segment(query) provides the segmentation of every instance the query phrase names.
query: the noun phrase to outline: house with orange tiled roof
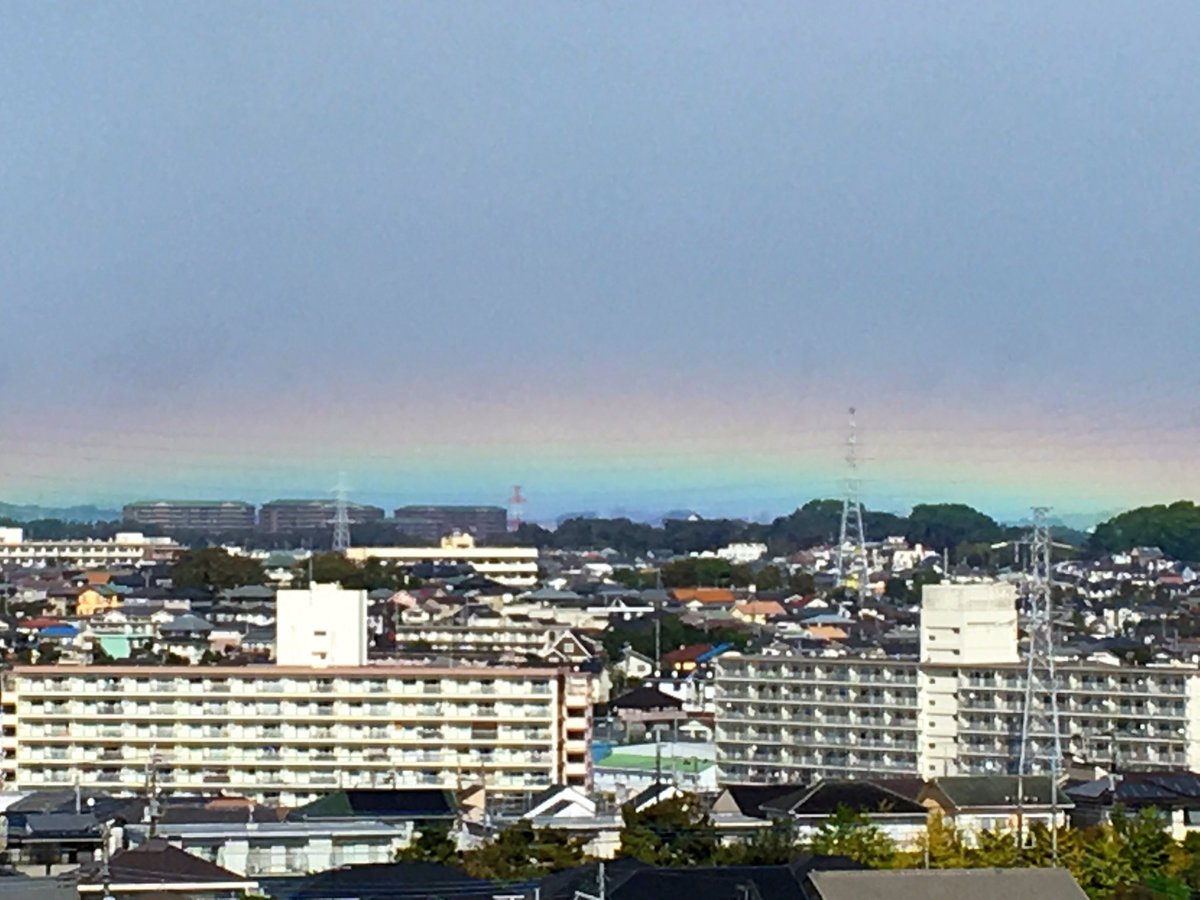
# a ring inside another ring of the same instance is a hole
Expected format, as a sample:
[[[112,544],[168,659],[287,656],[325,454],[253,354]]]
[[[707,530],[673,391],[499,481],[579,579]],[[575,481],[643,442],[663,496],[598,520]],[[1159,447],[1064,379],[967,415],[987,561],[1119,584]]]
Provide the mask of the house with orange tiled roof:
[[[753,600],[733,605],[731,613],[733,618],[753,624],[764,625],[773,619],[785,616],[786,611],[782,604],[773,600]]]
[[[732,589],[711,587],[697,587],[693,588],[675,588],[671,592],[676,601],[687,608],[693,610],[708,609],[728,609],[733,606],[737,599]]]

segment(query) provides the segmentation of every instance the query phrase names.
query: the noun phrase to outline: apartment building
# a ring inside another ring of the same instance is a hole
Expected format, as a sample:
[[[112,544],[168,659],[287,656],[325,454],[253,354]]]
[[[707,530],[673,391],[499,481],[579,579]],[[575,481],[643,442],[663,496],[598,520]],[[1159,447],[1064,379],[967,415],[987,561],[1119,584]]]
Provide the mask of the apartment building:
[[[229,792],[287,805],[301,804],[338,788],[425,786],[452,789],[482,780],[495,793],[533,792],[558,783],[590,787],[591,676],[564,668],[384,666],[320,668],[279,666],[217,667],[17,667],[6,675],[2,699],[7,789],[26,790],[72,786],[133,793],[143,789],[152,761],[162,789],[182,793]]]
[[[156,526],[168,531],[205,530],[218,531],[252,529],[256,523],[256,510],[253,504],[241,501],[160,500],[156,501],[138,501],[126,505],[123,510],[124,522],[142,526]]]
[[[332,500],[294,500],[280,499],[266,502],[260,507],[258,522],[260,530],[270,533],[317,530],[331,527],[336,513],[336,502]],[[349,503],[347,507],[349,521],[352,525],[383,520],[385,515],[383,508],[363,504]]]
[[[1020,746],[1027,671],[1020,659],[1015,592],[1008,584],[930,585],[923,595],[920,656],[901,659],[878,654],[831,656],[773,653],[750,656],[724,654],[716,662],[717,759],[724,781],[770,782],[794,778],[833,777],[942,776],[1015,772]],[[1058,662],[1059,730],[1064,751],[1069,757],[1126,769],[1174,767],[1200,771],[1200,670],[1190,665],[1132,667],[1065,657]],[[1035,768],[1046,770],[1052,745],[1048,694],[1038,694],[1033,722]]]
[[[427,505],[399,507],[393,512],[397,530],[401,535],[422,540],[437,541],[455,531],[470,535],[482,541],[504,536],[507,531],[507,512],[502,506],[471,506]]]
[[[517,588],[533,587],[538,581],[538,549],[533,547],[499,547],[477,546],[470,534],[457,534],[442,539],[439,547],[352,547],[346,551],[347,558],[360,562],[373,558],[384,560],[395,566],[412,567],[423,564],[468,566],[474,571],[499,583]]]
[[[112,540],[98,540],[88,539],[33,541],[25,540],[23,529],[16,527],[2,527],[0,531],[0,566],[18,566],[27,567],[60,566],[83,569],[134,566],[144,562],[169,561],[182,551],[182,547],[165,537],[148,537],[136,532],[118,533]]]

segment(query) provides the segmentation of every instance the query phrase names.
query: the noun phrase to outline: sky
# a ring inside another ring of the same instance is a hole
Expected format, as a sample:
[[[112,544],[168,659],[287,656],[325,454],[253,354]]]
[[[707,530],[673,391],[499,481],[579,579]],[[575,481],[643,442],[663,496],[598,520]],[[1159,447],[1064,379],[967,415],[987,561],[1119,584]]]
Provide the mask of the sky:
[[[117,503],[134,498],[326,496],[344,471],[354,499],[375,502],[504,502],[516,482],[530,498],[526,515],[680,509],[759,517],[840,492],[848,407],[857,407],[867,505],[901,511],[917,501],[962,501],[1010,518],[1037,504],[1079,514],[1197,495],[1197,303],[1200,274],[1200,7],[1192,3],[1030,2],[317,2],[9,3],[0,43],[0,500]]]

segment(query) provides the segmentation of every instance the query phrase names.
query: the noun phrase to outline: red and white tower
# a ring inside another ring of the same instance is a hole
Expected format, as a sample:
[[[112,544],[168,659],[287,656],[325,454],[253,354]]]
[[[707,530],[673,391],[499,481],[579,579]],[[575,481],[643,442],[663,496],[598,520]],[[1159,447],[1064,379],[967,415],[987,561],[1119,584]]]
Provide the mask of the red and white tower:
[[[526,501],[526,497],[522,494],[522,489],[521,485],[514,485],[512,494],[508,501],[508,525],[509,531],[514,532],[518,530],[524,521],[524,510]]]

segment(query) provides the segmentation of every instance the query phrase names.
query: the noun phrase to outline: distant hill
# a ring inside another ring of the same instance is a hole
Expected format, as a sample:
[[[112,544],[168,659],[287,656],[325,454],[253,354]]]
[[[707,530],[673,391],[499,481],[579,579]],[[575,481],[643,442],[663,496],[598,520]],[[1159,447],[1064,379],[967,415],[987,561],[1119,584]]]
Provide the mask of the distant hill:
[[[0,501],[0,518],[15,520],[19,522],[27,522],[42,519],[57,519],[62,521],[88,523],[100,521],[119,521],[123,514],[118,510],[100,508],[92,505],[85,505],[66,507],[44,507],[36,505],[4,503]]]

